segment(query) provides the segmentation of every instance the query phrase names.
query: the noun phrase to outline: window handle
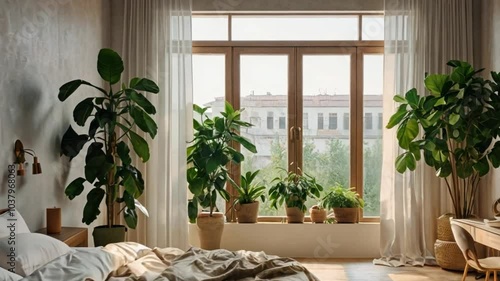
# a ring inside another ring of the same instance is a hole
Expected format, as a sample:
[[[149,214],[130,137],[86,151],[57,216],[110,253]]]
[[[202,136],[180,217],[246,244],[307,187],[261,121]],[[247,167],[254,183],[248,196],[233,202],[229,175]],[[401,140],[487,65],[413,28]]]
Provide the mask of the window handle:
[[[298,135],[298,140],[300,140],[301,142],[302,138],[302,128],[301,127],[297,127]]]
[[[294,135],[295,129],[294,125],[293,127],[292,125],[289,130],[289,137],[290,141],[293,141],[294,139],[295,133]]]

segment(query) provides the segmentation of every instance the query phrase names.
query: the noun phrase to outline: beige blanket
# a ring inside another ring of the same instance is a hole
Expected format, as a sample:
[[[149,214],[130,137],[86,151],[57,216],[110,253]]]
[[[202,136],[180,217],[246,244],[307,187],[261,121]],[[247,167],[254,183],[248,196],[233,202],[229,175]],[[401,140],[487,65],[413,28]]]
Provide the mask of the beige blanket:
[[[136,243],[115,243],[107,246],[103,249],[113,255],[115,264],[114,269],[107,281],[154,281],[165,280],[192,281],[253,280],[287,280],[291,281],[298,280],[319,280],[298,262],[292,259],[266,255],[262,252],[238,251],[234,252],[223,250],[208,251],[196,248],[192,248],[186,252],[173,248],[167,248],[161,249],[157,248],[151,249]]]

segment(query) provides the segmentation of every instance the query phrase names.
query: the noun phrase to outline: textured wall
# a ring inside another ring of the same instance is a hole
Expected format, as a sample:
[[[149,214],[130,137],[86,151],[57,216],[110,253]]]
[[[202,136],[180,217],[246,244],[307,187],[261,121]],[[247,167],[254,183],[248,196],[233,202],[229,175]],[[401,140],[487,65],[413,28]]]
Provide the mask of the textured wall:
[[[7,207],[7,165],[13,162],[13,147],[15,139],[20,139],[24,143],[26,148],[34,148],[42,164],[43,173],[39,175],[32,175],[30,166],[26,176],[17,178],[16,204],[32,231],[45,226],[45,208],[56,206],[61,207],[63,212],[63,225],[72,226],[81,226],[81,217],[86,196],[76,199],[72,202],[64,196],[64,186],[76,177],[83,174],[82,161],[76,158],[70,163],[65,159],[59,157],[59,141],[72,119],[72,109],[80,99],[73,97],[63,104],[57,99],[58,89],[62,84],[70,80],[80,78],[96,83],[101,83],[96,70],[96,57],[100,48],[109,46],[109,2],[104,0],[0,0],[0,7],[0,207]],[[32,157],[27,157],[28,162],[32,163]],[[87,93],[79,92],[81,97]]]

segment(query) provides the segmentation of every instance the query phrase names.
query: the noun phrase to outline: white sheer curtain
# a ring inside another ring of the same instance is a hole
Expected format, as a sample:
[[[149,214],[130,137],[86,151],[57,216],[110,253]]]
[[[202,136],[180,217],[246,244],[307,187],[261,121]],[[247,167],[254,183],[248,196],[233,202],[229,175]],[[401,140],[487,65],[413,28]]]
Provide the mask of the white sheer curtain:
[[[384,120],[386,124],[397,107],[392,98],[396,93],[403,95],[414,86],[420,94],[424,93],[424,86],[423,82],[425,73],[448,73],[447,61],[453,59],[466,60],[473,64],[472,35],[472,0],[385,0],[385,51],[384,74]],[[373,262],[392,266],[411,265],[422,265],[433,262],[433,247],[436,237],[436,218],[450,209],[447,192],[435,175],[435,171],[426,166],[423,162],[419,163],[415,172],[400,174],[394,169],[394,161],[399,152],[396,136],[396,129],[384,130],[383,136],[383,170],[381,186],[381,258]]]
[[[140,215],[137,230],[129,230],[128,241],[136,241],[150,246],[187,248],[188,244],[186,166],[186,143],[189,132],[192,100],[191,25],[191,0],[119,0],[112,2],[112,47],[121,54],[125,64],[124,81],[136,76],[149,78],[158,83],[160,90],[160,94],[148,96],[157,109],[155,120],[158,125],[158,134],[155,139],[149,142],[151,157],[145,165],[138,159],[134,159],[136,165],[142,171],[145,181],[145,190],[142,199],[150,214],[149,218]]]

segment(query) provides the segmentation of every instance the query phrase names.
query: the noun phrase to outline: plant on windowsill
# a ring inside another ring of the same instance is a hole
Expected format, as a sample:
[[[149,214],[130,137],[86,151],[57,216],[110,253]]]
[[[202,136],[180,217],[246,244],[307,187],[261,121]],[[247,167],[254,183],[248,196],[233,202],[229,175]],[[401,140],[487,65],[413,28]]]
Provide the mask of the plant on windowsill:
[[[311,206],[311,208],[309,210],[311,221],[313,223],[323,223],[327,218],[327,210],[322,206],[322,202],[319,202],[318,204]]]
[[[100,213],[99,205],[105,197],[107,217],[107,225],[95,227],[93,234],[96,247],[109,243],[124,241],[126,230],[124,226],[115,226],[116,206],[123,204],[122,208],[124,219],[128,227],[135,229],[137,222],[136,208],[148,215],[146,210],[137,200],[145,190],[144,181],[140,171],[132,165],[131,154],[129,147],[122,139],[128,139],[132,145],[134,152],[145,162],[150,158],[148,142],[132,130],[136,128],[149,134],[153,139],[157,132],[157,125],[150,116],[156,113],[155,108],[141,92],[158,93],[160,88],[152,81],[145,78],[132,78],[128,84],[123,83],[122,87],[113,89],[113,85],[120,81],[124,66],[121,57],[114,51],[110,49],[101,49],[98,55],[97,69],[102,79],[107,82],[108,91],[83,80],[74,80],[66,83],[60,87],[58,97],[60,101],[65,101],[82,85],[93,87],[102,93],[98,96],[92,97],[86,96],[81,102],[77,104],[73,112],[73,117],[76,124],[82,127],[91,119],[88,129],[88,134],[79,134],[70,126],[64,134],[61,141],[61,154],[72,159],[77,156],[87,142],[89,143],[85,159],[84,177],[80,177],[72,181],[64,190],[70,201],[83,192],[85,181],[93,185],[87,196],[87,202],[84,208],[82,222],[88,224],[92,223]]]
[[[238,193],[238,197],[234,201],[233,207],[236,212],[238,223],[256,223],[258,217],[259,203],[258,199],[262,200],[262,202],[265,202],[265,197],[264,195],[266,187],[258,183],[254,183],[253,181],[260,171],[259,169],[253,172],[248,171],[245,175],[241,175],[240,182],[240,187],[235,182],[231,180],[232,185],[233,185]]]
[[[304,173],[304,175],[297,174],[291,171],[289,172],[281,168],[282,175],[273,179],[274,184],[269,191],[269,199],[271,202],[271,207],[276,209],[284,203],[286,207],[287,219],[287,223],[303,223],[305,213],[307,209],[305,205],[308,198],[319,198],[323,187],[316,182],[315,178]]]
[[[224,217],[222,213],[214,212],[216,208],[217,194],[229,202],[230,196],[225,187],[229,177],[228,165],[241,163],[244,159],[244,155],[232,147],[231,143],[241,144],[245,148],[253,153],[257,152],[255,145],[248,139],[239,134],[239,129],[252,126],[252,124],[240,120],[242,110],[234,110],[230,103],[225,102],[225,111],[219,116],[209,117],[207,113],[208,107],[202,108],[197,105],[193,105],[194,113],[199,115],[193,118],[194,137],[187,149],[187,162],[188,166],[187,175],[188,187],[193,196],[188,203],[188,215],[191,223],[197,223],[201,247],[205,249],[215,249],[219,248],[224,225]],[[210,211],[198,213],[198,206]]]
[[[403,173],[407,170],[414,171],[423,153],[424,163],[436,170],[436,175],[444,180],[453,206],[455,218],[467,218],[473,216],[477,197],[477,192],[481,178],[489,173],[492,167],[497,169],[500,165],[500,143],[497,139],[500,135],[500,72],[491,72],[492,81],[477,75],[482,69],[477,71],[467,62],[452,60],[446,64],[453,68],[450,74],[432,74],[425,77],[424,84],[429,94],[418,94],[415,88],[409,90],[404,96],[396,95],[394,99],[400,106],[390,119],[387,128],[397,127],[397,141],[403,152],[394,160],[397,172]],[[438,221],[438,239],[435,245],[436,262],[445,269],[462,270],[465,265],[464,260],[450,260],[451,252],[460,254],[459,246],[442,248],[441,240],[454,241],[448,217],[440,217]]]
[[[359,210],[364,207],[364,200],[355,192],[355,188],[348,189],[339,184],[335,185],[337,186],[332,187],[329,191],[321,200],[323,207],[328,210],[332,209],[335,217],[335,220],[339,223],[354,223],[359,222]]]

